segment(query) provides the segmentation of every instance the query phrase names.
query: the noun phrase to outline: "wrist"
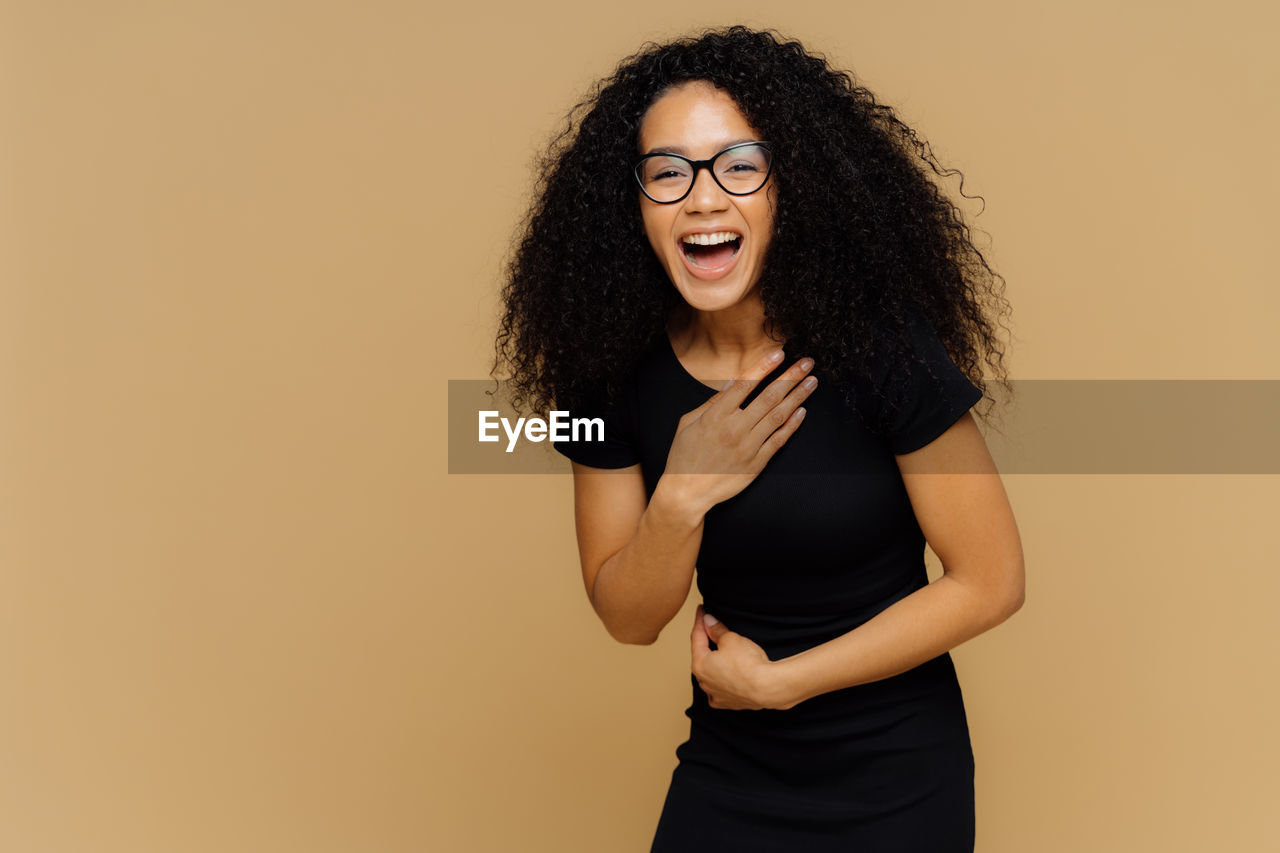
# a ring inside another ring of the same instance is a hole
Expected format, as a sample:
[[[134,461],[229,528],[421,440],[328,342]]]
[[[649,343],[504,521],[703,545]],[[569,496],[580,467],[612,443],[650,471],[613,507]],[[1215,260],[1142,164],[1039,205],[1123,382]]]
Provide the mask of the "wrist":
[[[665,473],[659,479],[649,503],[651,509],[655,508],[663,517],[690,529],[698,526],[703,522],[706,510],[695,498],[686,493],[682,483]]]
[[[793,658],[784,658],[776,661],[771,661],[765,671],[765,676],[761,689],[761,703],[770,709],[787,710],[808,698],[803,691],[799,669]]]

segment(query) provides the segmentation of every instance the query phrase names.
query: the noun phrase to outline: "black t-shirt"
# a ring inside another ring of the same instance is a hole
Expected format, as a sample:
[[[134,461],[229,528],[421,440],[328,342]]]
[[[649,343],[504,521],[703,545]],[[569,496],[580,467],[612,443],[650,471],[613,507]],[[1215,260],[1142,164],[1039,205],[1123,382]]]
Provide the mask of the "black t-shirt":
[[[913,348],[931,365],[938,382],[925,372],[886,364],[873,379],[896,406],[888,406],[867,387],[854,387],[861,418],[817,364],[819,386],[804,402],[807,413],[797,430],[742,492],[708,510],[696,566],[696,584],[706,610],[762,647],[772,661],[789,656],[845,634],[929,582],[924,562],[924,541],[894,456],[925,446],[956,422],[983,395],[953,363],[931,326],[918,320],[909,331]],[[691,674],[690,738],[678,748],[679,776],[758,795],[760,791],[806,792],[806,803],[859,803],[893,789],[920,800],[932,774],[949,767],[973,773],[965,712],[950,655],[945,653],[903,674],[814,696],[787,710],[714,710]],[[639,360],[614,401],[586,400],[569,409],[572,416],[600,416],[606,425],[604,442],[555,442],[552,446],[570,459],[595,468],[619,468],[639,464],[650,498],[662,473],[680,417],[717,392],[684,370],[664,333]],[[756,804],[784,823],[792,811],[788,792]],[[804,353],[788,353],[787,358],[753,389],[743,406]]]
[[[805,400],[806,415],[796,431],[743,491],[707,512],[698,562],[698,586],[711,613],[715,603],[760,613],[827,614],[878,605],[923,574],[923,539],[893,456],[922,448],[950,427],[983,396],[954,363],[931,326],[919,319],[908,327],[911,344],[937,375],[886,364],[874,377],[890,406],[863,384],[854,388],[863,417],[846,405],[834,382],[815,364],[820,386]],[[614,400],[585,399],[569,409],[571,417],[600,417],[604,423],[604,441],[552,442],[557,451],[582,465],[611,469],[640,464],[649,497],[661,477],[680,417],[717,393],[686,371],[663,333],[641,357]],[[804,353],[788,353],[787,358],[752,390],[743,407]]]

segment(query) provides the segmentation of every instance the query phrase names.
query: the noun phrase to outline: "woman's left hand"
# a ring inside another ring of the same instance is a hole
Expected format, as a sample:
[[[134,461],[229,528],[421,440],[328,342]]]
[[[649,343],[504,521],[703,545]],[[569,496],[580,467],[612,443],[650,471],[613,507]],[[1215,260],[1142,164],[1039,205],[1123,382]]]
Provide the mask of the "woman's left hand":
[[[746,637],[731,631],[718,620],[709,626],[705,623],[703,605],[698,605],[691,637],[692,651],[692,672],[713,708],[737,710],[757,710],[778,707],[775,665],[760,646]],[[716,642],[717,649],[712,651],[709,642]]]

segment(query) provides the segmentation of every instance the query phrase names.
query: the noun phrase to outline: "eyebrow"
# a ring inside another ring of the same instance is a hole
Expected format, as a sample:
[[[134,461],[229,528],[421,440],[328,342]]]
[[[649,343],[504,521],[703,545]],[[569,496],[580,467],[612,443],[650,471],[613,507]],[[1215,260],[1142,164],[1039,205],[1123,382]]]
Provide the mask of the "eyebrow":
[[[660,146],[652,148],[644,154],[677,154],[683,156],[689,156],[686,149],[681,146],[676,146]],[[737,145],[746,143],[759,142],[760,140],[753,138],[743,138],[724,143],[717,151],[718,152]]]

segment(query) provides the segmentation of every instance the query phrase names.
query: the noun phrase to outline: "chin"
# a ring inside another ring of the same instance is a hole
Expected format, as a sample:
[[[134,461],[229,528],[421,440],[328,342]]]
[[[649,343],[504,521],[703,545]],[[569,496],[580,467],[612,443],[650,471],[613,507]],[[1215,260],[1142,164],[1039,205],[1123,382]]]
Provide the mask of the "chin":
[[[692,308],[704,312],[713,312],[733,307],[743,301],[750,289],[736,275],[725,279],[708,281],[695,278],[684,274],[683,266],[678,266],[674,275],[668,270],[669,278],[686,303]]]
[[[676,288],[684,300],[691,308],[704,312],[720,311],[738,304],[742,301],[747,292],[747,289],[735,284],[693,281],[676,284]]]
[[[708,313],[720,311],[730,308],[740,303],[744,294],[737,292],[723,296],[691,293],[681,289],[681,294],[689,307],[698,311]]]

